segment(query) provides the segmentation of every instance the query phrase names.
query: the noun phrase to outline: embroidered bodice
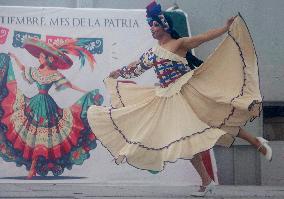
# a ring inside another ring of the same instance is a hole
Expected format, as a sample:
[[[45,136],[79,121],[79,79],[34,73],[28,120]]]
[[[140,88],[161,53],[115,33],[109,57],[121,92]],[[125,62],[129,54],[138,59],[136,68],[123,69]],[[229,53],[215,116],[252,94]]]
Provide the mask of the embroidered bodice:
[[[138,61],[133,63],[128,66],[124,66],[120,71],[121,76],[126,79],[136,77],[140,75],[147,70],[153,67],[161,87],[166,87],[170,84],[174,82],[186,73],[192,70],[188,64],[186,59],[167,50],[158,45],[150,49],[142,55]]]
[[[44,91],[48,92],[48,91],[54,83],[55,85],[57,90],[59,90],[63,89],[63,88],[68,81],[67,80],[63,75],[58,72],[53,73],[48,75],[44,75],[39,72],[38,68],[32,67],[27,67],[24,73],[24,79],[30,83],[31,84],[35,82],[40,92],[41,91],[45,90]]]

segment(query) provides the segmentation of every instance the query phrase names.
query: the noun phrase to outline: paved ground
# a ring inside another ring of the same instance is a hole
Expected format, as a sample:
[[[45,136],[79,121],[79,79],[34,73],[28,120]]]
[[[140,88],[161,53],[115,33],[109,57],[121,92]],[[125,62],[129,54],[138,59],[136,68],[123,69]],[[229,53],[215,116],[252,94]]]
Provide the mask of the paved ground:
[[[60,184],[42,183],[27,183],[23,184],[15,183],[0,183],[0,198],[8,199],[9,198],[36,198],[63,199],[68,198],[85,199],[89,198],[100,199],[120,199],[124,198],[128,199],[132,198],[137,199],[162,199],[195,198],[190,196],[190,193],[198,188],[195,186],[188,187],[184,186],[160,186],[130,185],[121,185],[121,186],[97,184],[84,184],[80,183],[68,184],[64,183]],[[284,187],[276,186],[217,186],[215,192],[207,197],[205,198],[236,199],[284,199]]]

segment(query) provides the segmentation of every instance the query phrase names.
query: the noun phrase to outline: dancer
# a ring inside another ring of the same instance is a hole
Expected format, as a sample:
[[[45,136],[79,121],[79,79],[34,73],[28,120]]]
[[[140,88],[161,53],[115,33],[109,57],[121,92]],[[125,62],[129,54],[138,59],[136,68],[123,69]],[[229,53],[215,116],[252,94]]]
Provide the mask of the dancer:
[[[224,27],[213,29],[200,35],[175,39],[171,36],[172,28],[161,8],[155,1],[147,6],[147,17],[153,37],[157,40],[158,44],[143,54],[139,60],[110,73],[109,77],[104,80],[112,98],[111,107],[105,107],[91,106],[88,110],[88,120],[92,129],[96,131],[97,139],[107,148],[118,164],[125,160],[129,164],[139,169],[159,171],[163,170],[167,162],[174,162],[179,159],[190,159],[202,180],[202,185],[198,191],[192,195],[203,196],[214,188],[214,183],[208,174],[203,164],[200,153],[211,148],[216,144],[229,147],[234,141],[236,136],[246,140],[254,146],[270,161],[272,157],[272,152],[266,141],[262,137],[255,138],[241,128],[246,122],[260,115],[262,99],[259,88],[257,59],[251,37],[244,21],[240,15],[228,19]],[[223,35],[227,33],[224,40],[199,68],[192,70],[184,57],[188,50],[195,48],[203,43]],[[137,77],[150,68],[153,68],[160,83],[158,87],[145,87],[130,83],[125,83],[115,80],[119,77],[127,79]]]
[[[89,151],[96,147],[95,135],[90,130],[86,117],[86,111],[89,106],[95,104],[94,98],[94,94],[76,86],[66,79],[63,74],[58,71],[58,69],[64,70],[68,69],[72,66],[73,62],[64,52],[73,52],[74,55],[80,51],[81,58],[84,59],[88,56],[89,61],[94,65],[94,58],[83,49],[74,46],[75,41],[59,48],[37,39],[26,39],[23,46],[29,53],[38,59],[40,67],[28,67],[21,63],[14,53],[8,53],[22,72],[24,79],[31,84],[36,83],[39,93],[31,98],[26,97],[17,87],[17,83],[14,76],[11,61],[7,55],[2,54],[1,59],[3,63],[3,67],[7,67],[7,72],[3,78],[7,81],[1,86],[0,108],[3,110],[0,119],[1,130],[0,137],[1,152],[0,155],[4,160],[16,162],[17,166],[25,165],[29,171],[27,179],[30,179],[37,174],[44,176],[50,171],[56,176],[63,174],[64,168],[71,169],[74,164],[81,165],[83,161],[89,157]],[[60,108],[48,93],[53,84],[57,90],[61,90],[65,88],[71,88],[85,94],[81,99],[69,108]],[[100,101],[97,105],[101,105]]]

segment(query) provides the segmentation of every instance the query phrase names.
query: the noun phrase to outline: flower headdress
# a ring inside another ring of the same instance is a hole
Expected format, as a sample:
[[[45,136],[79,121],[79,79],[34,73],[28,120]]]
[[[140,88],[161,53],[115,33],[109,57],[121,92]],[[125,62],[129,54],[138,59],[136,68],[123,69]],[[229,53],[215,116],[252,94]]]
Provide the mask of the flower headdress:
[[[36,38],[28,38],[24,40],[23,46],[29,53],[35,57],[39,58],[41,52],[48,56],[52,56],[53,57],[52,66],[58,69],[68,69],[73,65],[73,61],[72,60],[67,54],[78,56],[81,61],[81,67],[84,66],[86,57],[89,62],[92,69],[94,68],[95,60],[93,55],[88,51],[84,48],[80,46],[84,46],[83,45],[80,41],[72,39],[65,42],[59,46],[54,46]]]
[[[90,64],[90,65],[93,70],[95,65],[95,60],[93,54],[92,54],[82,46],[86,45],[84,40],[70,39],[68,40],[59,46],[58,45],[58,49],[65,53],[70,54],[76,56],[78,56],[80,61],[81,61],[81,67],[85,66],[86,58]]]
[[[153,1],[146,7],[146,11],[147,15],[146,15],[148,23],[151,26],[153,22],[153,21],[157,21],[164,29],[164,30],[170,34],[172,38],[176,39],[181,38],[181,36],[175,29],[173,23],[174,20],[169,11],[163,12],[161,9],[161,5],[156,3],[157,2]],[[186,55],[186,58],[190,67],[192,70],[196,67],[197,67],[203,63],[203,61],[194,56],[189,50]]]
[[[161,5],[156,3],[157,2],[153,1],[146,7],[146,11],[147,15],[146,14],[148,24],[151,25],[153,21],[157,21],[163,28],[166,31],[170,31],[170,26],[163,13],[161,9]]]

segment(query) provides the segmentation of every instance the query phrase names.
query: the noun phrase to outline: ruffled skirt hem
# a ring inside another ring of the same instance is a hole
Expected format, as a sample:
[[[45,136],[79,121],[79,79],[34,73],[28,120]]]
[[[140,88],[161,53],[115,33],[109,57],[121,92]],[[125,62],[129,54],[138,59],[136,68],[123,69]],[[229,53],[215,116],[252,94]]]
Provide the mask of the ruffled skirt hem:
[[[234,141],[242,125],[260,115],[262,101],[259,86],[257,59],[252,40],[244,20],[239,16],[234,21],[227,36],[223,41],[198,69],[183,76],[166,88],[154,87],[143,87],[130,82],[117,81],[108,77],[104,82],[111,96],[111,108],[94,106],[89,109],[87,117],[91,128],[96,134],[97,139],[106,147],[119,164],[124,159],[131,165],[140,169],[159,171],[163,170],[166,162],[174,162],[178,159],[190,159],[196,154],[209,149],[218,144],[229,147]]]

